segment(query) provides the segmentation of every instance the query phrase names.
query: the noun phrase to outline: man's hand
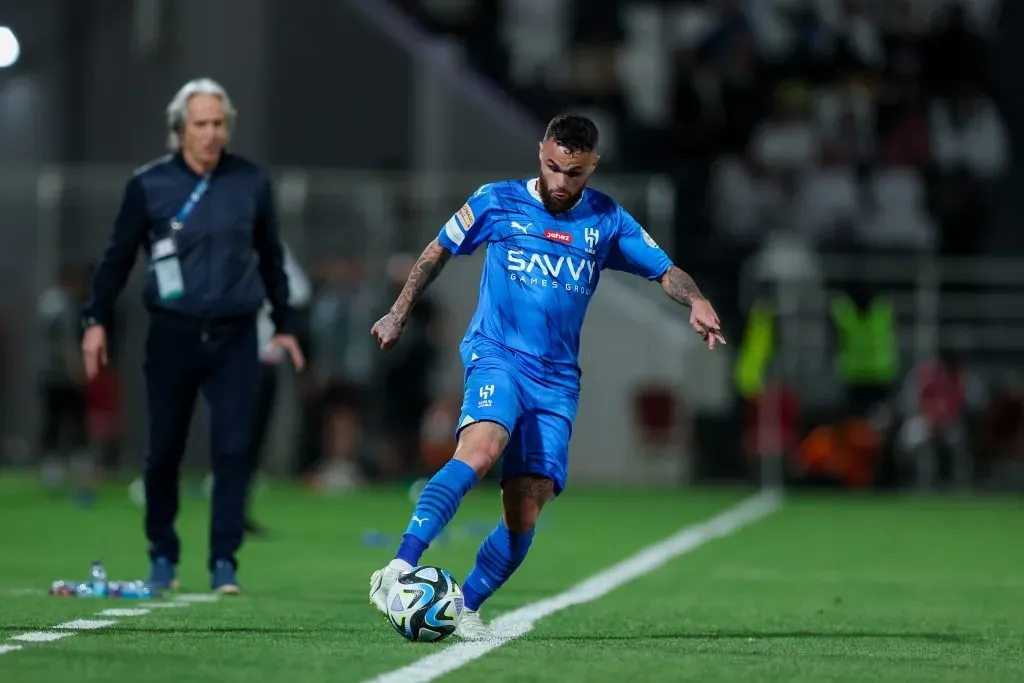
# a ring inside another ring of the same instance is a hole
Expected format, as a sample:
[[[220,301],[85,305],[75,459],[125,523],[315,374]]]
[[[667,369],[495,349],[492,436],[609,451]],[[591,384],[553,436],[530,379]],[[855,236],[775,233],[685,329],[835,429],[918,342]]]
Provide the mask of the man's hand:
[[[663,288],[667,295],[677,302],[691,308],[690,324],[707,342],[709,350],[714,350],[716,343],[727,344],[721,332],[718,316],[708,301],[702,294],[693,280],[689,275],[673,265],[664,273],[660,279]]]
[[[383,349],[389,349],[397,343],[401,336],[409,315],[421,295],[442,270],[452,254],[434,238],[423,251],[415,263],[399,296],[387,314],[381,318],[371,327],[371,334]]]
[[[96,324],[87,328],[83,336],[82,349],[86,377],[87,381],[92,381],[108,363],[108,349],[107,336],[104,326]]]
[[[691,302],[691,309],[690,324],[707,342],[709,350],[714,350],[716,343],[726,344],[725,338],[721,332],[719,319],[711,304],[704,298]]]
[[[375,323],[371,329],[371,333],[382,349],[388,349],[394,346],[399,340],[404,330],[405,322],[398,315],[393,312],[389,312]]]
[[[305,360],[300,346],[295,336],[288,334],[279,334],[274,336],[268,345],[267,350],[272,353],[277,350],[281,350],[287,352],[295,368],[298,372],[302,372],[305,366]]]

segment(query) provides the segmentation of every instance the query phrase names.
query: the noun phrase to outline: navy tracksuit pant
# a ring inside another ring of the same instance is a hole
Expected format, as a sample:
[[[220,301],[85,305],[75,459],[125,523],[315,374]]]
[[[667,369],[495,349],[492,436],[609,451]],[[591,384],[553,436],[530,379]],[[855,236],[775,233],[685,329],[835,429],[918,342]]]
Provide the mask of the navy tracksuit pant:
[[[212,491],[209,566],[222,559],[237,565],[235,556],[243,541],[246,491],[253,472],[252,437],[260,374],[255,317],[208,321],[162,313],[152,313],[146,342],[144,371],[148,404],[148,430],[144,469],[146,500],[145,524],[151,558],[164,557],[176,565],[180,557],[180,541],[174,527],[179,505],[179,472],[196,399],[201,391],[208,408],[210,432],[210,459],[214,482]]]

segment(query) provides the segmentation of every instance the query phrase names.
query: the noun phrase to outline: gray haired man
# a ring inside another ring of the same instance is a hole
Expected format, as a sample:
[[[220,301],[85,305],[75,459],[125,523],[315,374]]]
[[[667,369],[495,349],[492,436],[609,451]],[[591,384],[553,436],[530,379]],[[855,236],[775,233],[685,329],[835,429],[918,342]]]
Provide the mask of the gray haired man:
[[[197,79],[182,87],[167,106],[170,154],[138,168],[128,182],[114,228],[93,282],[92,296],[84,311],[83,352],[87,377],[94,377],[107,360],[107,332],[114,306],[141,249],[148,264],[144,301],[151,317],[145,349],[148,425],[144,470],[146,505],[145,524],[151,562],[150,583],[161,588],[174,588],[181,547],[174,525],[179,505],[179,471],[195,401],[201,390],[208,404],[211,433],[211,464],[214,477],[209,557],[212,590],[224,594],[239,593],[236,554],[242,543],[246,491],[252,472],[251,437],[260,372],[256,317],[266,298],[271,304],[275,334],[270,344],[285,351],[299,370],[305,361],[291,328],[289,294],[268,172],[252,162],[225,150],[237,115],[225,90],[211,79]]]

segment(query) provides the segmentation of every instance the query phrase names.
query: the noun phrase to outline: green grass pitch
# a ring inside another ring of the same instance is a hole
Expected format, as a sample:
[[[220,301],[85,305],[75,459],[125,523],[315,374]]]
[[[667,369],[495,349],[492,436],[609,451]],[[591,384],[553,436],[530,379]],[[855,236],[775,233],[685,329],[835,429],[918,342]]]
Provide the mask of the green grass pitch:
[[[1013,499],[971,499],[793,494],[775,513],[726,537],[712,541],[596,601],[571,607],[539,621],[532,631],[441,678],[446,681],[628,681],[912,683],[1024,681],[1024,502]],[[86,577],[90,560],[101,557],[112,579],[143,578],[147,567],[140,510],[129,502],[125,486],[106,488],[94,509],[80,512],[68,500],[47,498],[33,478],[6,476],[0,482],[0,682],[41,683],[111,681],[332,683],[367,680],[447,648],[455,639],[432,645],[405,643],[367,603],[367,576],[390,558],[390,548],[366,545],[367,531],[399,536],[412,508],[405,490],[380,489],[329,499],[314,498],[287,484],[273,485],[258,498],[259,517],[276,531],[275,538],[247,543],[241,554],[240,576],[247,595],[113,619],[117,623],[52,642],[18,642],[10,638],[74,620],[93,619],[104,608],[147,608],[146,601],[66,599],[44,595],[52,579]],[[701,522],[749,495],[739,490],[592,488],[572,485],[550,509],[525,565],[484,608],[488,618],[555,594],[688,525]],[[460,580],[470,567],[482,534],[498,520],[498,491],[488,486],[470,493],[445,542],[430,549],[423,562],[447,567]],[[206,502],[186,498],[179,523],[184,545],[181,593],[205,593]]]

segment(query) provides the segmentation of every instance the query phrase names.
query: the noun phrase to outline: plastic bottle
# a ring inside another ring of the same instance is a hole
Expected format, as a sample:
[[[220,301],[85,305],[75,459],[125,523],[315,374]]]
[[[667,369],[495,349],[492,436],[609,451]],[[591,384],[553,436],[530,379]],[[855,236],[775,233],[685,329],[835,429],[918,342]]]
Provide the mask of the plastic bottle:
[[[126,599],[149,599],[153,597],[152,591],[149,585],[141,581],[136,581],[126,582],[121,585],[120,597]]]
[[[92,563],[91,578],[90,584],[92,589],[92,595],[95,597],[106,597],[108,594],[108,584],[107,575],[101,561],[97,560]]]

